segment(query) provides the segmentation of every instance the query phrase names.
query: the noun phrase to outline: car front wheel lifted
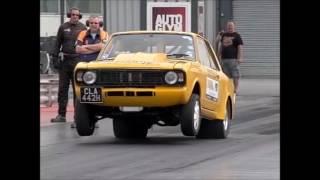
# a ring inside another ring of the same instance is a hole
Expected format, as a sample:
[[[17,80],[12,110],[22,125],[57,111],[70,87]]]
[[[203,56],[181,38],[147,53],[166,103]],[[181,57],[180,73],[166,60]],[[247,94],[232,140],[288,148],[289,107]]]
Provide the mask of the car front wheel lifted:
[[[78,99],[76,102],[75,111],[75,117],[76,129],[79,135],[82,136],[89,136],[93,134],[95,127],[95,121],[90,115],[89,106],[86,104],[81,104]]]

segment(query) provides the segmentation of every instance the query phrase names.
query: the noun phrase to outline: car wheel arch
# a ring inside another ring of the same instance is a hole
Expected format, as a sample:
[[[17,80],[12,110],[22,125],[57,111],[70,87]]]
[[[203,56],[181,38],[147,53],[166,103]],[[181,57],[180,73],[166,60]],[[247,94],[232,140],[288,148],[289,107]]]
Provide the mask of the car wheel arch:
[[[229,116],[230,120],[232,120],[234,116],[234,110],[233,112],[234,108],[232,105],[232,101],[230,96],[229,95],[226,102],[226,105],[229,109],[228,113],[229,111]]]
[[[200,96],[201,92],[201,88],[199,83],[200,82],[196,81],[193,87],[192,93],[197,94]]]

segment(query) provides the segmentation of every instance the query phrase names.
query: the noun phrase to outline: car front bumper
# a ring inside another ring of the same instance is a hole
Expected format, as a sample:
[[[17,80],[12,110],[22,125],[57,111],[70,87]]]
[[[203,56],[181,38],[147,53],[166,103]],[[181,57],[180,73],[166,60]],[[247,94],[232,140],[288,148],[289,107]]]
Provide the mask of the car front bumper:
[[[89,103],[94,104],[102,106],[132,106],[153,107],[162,107],[173,106],[187,103],[189,99],[190,95],[186,87],[167,87],[145,88],[108,88],[102,87],[101,90],[102,99],[102,103]],[[79,100],[80,97],[80,87],[76,87],[76,95]]]

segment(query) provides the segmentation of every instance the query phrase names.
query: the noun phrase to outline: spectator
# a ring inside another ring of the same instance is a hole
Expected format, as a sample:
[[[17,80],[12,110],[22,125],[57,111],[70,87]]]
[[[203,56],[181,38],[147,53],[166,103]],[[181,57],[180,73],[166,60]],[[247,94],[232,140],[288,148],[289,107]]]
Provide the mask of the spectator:
[[[218,54],[219,58],[222,62],[223,70],[229,77],[233,79],[234,85],[234,90],[236,94],[238,91],[240,75],[240,71],[239,66],[241,65],[239,64],[243,62],[243,42],[241,37],[239,33],[235,31],[235,25],[233,21],[228,21],[227,24],[226,28],[226,32],[222,33],[221,36],[221,44],[218,49]]]
[[[79,61],[79,56],[75,50],[75,43],[78,35],[81,31],[86,29],[86,26],[78,20],[82,17],[78,8],[73,7],[68,10],[67,17],[71,19],[67,22],[66,22],[59,27],[57,35],[57,39],[52,56],[52,60],[53,62],[54,68],[58,69],[59,73],[59,78],[58,101],[58,114],[55,118],[51,119],[51,122],[66,122],[66,112],[68,101],[68,94],[70,82],[71,80],[73,90],[74,92],[73,75],[73,71],[76,65]],[[63,53],[61,60],[57,59],[61,51]],[[75,104],[75,99],[73,103]]]
[[[104,41],[108,39],[108,33],[100,28],[103,24],[100,20],[98,16],[90,16],[89,20],[87,22],[87,26],[88,24],[89,28],[90,29],[81,31],[78,36],[76,46],[76,52],[79,53],[79,58],[80,56],[81,61],[84,61],[88,62],[96,59],[100,51],[104,44],[103,41]]]

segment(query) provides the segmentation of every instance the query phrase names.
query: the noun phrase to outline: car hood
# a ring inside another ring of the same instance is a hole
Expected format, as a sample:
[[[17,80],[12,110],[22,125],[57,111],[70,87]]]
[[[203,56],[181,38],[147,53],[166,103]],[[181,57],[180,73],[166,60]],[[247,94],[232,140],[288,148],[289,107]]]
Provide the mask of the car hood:
[[[133,69],[139,68],[144,69],[174,69],[174,67],[178,64],[184,64],[188,63],[187,61],[179,60],[175,60],[167,58],[167,55],[163,53],[132,53],[128,54],[121,54],[117,56],[114,60],[102,60],[94,61],[87,63],[86,64],[87,68],[91,69],[100,68],[117,68],[126,69],[124,68]]]

